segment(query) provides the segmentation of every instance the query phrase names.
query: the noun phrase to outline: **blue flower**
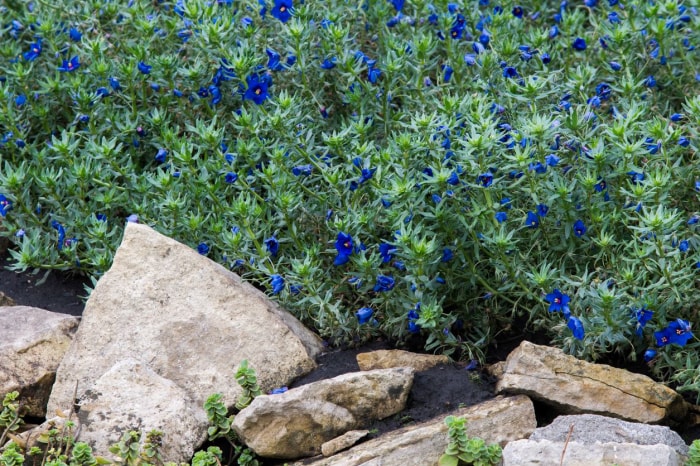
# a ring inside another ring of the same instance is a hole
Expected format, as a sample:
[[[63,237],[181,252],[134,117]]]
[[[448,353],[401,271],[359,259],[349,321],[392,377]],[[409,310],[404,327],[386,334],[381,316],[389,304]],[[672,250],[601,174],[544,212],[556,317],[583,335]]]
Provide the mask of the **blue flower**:
[[[288,387],[285,386],[281,387],[272,389],[269,393],[271,395],[275,395],[284,393],[288,391]]]
[[[26,96],[27,95],[21,94],[15,97],[15,105],[19,107],[23,106],[26,102],[27,99]]]
[[[74,56],[69,60],[62,60],[62,66],[58,67],[58,71],[63,72],[72,72],[79,68],[81,64],[80,64],[78,56]]]
[[[270,283],[272,287],[272,294],[275,295],[280,293],[284,288],[284,284],[285,284],[284,280],[282,276],[278,274],[274,274],[270,276]]]
[[[575,222],[573,226],[574,234],[575,236],[580,238],[581,237],[586,233],[587,229],[583,221],[579,219]]]
[[[376,84],[378,80],[381,75],[381,70],[377,68],[372,67],[368,69],[368,79],[372,84]]]
[[[547,215],[549,208],[546,204],[538,204],[537,207],[537,215],[540,217],[544,217]]]
[[[570,299],[568,295],[564,294],[558,289],[554,289],[553,291],[545,296],[545,300],[550,304],[549,308],[549,312],[562,312],[563,315],[568,318],[570,315],[570,310],[569,305]]]
[[[684,240],[680,241],[678,249],[679,249],[679,251],[684,253],[688,251],[689,247],[689,243],[687,240]]]
[[[278,252],[279,246],[279,241],[275,238],[274,234],[272,237],[264,239],[264,243],[266,247],[268,252],[273,256],[276,256]]]
[[[231,184],[236,182],[238,178],[238,176],[236,173],[232,172],[227,172],[225,175],[225,181],[227,184]]]
[[[447,247],[443,249],[443,252],[441,260],[443,262],[448,262],[453,259],[454,255],[452,250],[451,249]]]
[[[311,174],[312,172],[312,167],[311,163],[306,165],[302,165],[298,166],[292,168],[292,172],[294,176],[300,176],[302,175],[307,176]]]
[[[389,0],[390,2],[399,13],[403,8],[404,6],[405,0]]]
[[[444,82],[447,83],[450,81],[454,71],[452,67],[446,64],[442,64],[442,70],[444,74]]]
[[[579,340],[583,340],[585,333],[583,325],[580,319],[571,315],[568,319],[567,324],[568,328],[572,331],[574,338]]]
[[[38,39],[37,42],[30,44],[30,50],[24,53],[23,58],[27,61],[33,61],[40,56],[41,52],[42,52],[41,39]]]
[[[540,221],[539,223],[539,218],[534,212],[530,211],[528,211],[528,212],[525,223],[529,228],[535,228],[539,227]]]
[[[554,154],[550,154],[545,157],[545,161],[548,166],[552,166],[552,167],[556,166],[559,162],[560,158]]]
[[[488,172],[478,175],[477,179],[477,183],[481,184],[484,187],[488,187],[492,185],[493,179],[493,175],[490,171],[486,171]]]
[[[649,362],[656,357],[657,353],[657,351],[653,349],[649,349],[647,350],[646,350],[643,356],[645,362]]]
[[[669,324],[668,326],[660,331],[654,332],[654,336],[656,340],[657,345],[661,347],[671,344],[677,344],[683,347],[693,335],[691,331],[691,325],[688,321],[681,319],[677,319]]]
[[[587,48],[586,41],[582,38],[578,37],[573,41],[572,46],[576,51],[583,51]]]
[[[138,65],[137,66],[138,70],[143,74],[150,74],[152,67],[153,66],[148,65],[142,61],[139,61]]]
[[[364,324],[368,322],[373,314],[373,310],[371,308],[367,307],[363,307],[358,310],[355,314],[358,320],[359,325],[360,324]]]
[[[387,263],[391,261],[396,250],[395,246],[389,243],[382,242],[379,247],[379,252],[382,258],[382,263]]]
[[[684,115],[679,113],[675,113],[670,116],[671,121],[676,122],[677,122],[683,119],[684,117]]]
[[[57,250],[61,251],[63,247],[65,239],[65,229],[58,221],[54,220],[51,223],[52,228],[56,229],[58,233]]]
[[[338,266],[347,263],[349,259],[353,252],[353,241],[352,236],[343,232],[339,232],[335,243],[335,247],[337,251],[337,255],[334,261],[334,265]]]
[[[324,59],[324,60],[321,64],[321,68],[326,69],[331,69],[335,67],[337,62],[337,58],[336,57],[332,57],[330,58]]]
[[[609,64],[612,70],[615,71],[619,71],[622,69],[622,65],[619,63],[615,61],[610,61]]]
[[[8,199],[2,194],[0,194],[0,217],[5,217],[7,213],[11,210],[12,210],[12,202]]]
[[[205,255],[209,252],[210,248],[206,243],[202,242],[197,246],[197,250],[200,255]]]
[[[157,163],[161,164],[165,162],[168,154],[168,151],[162,148],[160,148],[154,158]]]
[[[253,74],[246,77],[247,89],[244,94],[244,99],[251,100],[258,105],[262,104],[269,97],[268,88],[272,81],[268,78],[261,79],[257,74]]]
[[[75,28],[70,28],[69,33],[69,37],[72,41],[77,42],[81,41],[82,35],[80,31]]]
[[[394,288],[395,282],[392,276],[379,275],[375,285],[373,291],[378,292],[384,292],[389,291]]]
[[[280,56],[277,52],[270,48],[266,48],[266,54],[268,55],[268,59],[267,68],[272,71],[279,71],[283,69],[283,67],[280,62]]]
[[[109,77],[111,78],[108,78],[109,83],[113,90],[117,91],[121,89],[121,87],[120,83],[117,78],[113,77]]]
[[[632,183],[635,184],[639,184],[643,182],[645,178],[645,174],[640,172],[632,171],[626,172],[630,177]]]
[[[529,165],[529,171],[534,171],[538,174],[542,174],[546,173],[547,167],[546,169],[546,165],[545,165],[538,161],[539,162],[531,163]]]
[[[605,180],[604,179],[600,179],[600,181],[594,185],[594,188],[596,192],[600,192],[604,191],[607,187],[607,184]]]
[[[495,215],[495,219],[499,222],[497,223],[502,223],[507,220],[507,213],[505,212],[496,212]]]
[[[274,5],[270,13],[274,17],[284,23],[286,23],[291,17],[291,9],[293,8],[293,4],[292,0],[275,0]]]

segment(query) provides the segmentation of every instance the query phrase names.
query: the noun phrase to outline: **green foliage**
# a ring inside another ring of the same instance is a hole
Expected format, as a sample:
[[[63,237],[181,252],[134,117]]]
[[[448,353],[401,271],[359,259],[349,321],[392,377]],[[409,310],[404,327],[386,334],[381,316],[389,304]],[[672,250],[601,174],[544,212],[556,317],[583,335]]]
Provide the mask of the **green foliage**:
[[[700,466],[700,440],[695,439],[691,444],[688,451],[687,460],[684,466]]]
[[[0,466],[22,466],[24,462],[24,457],[19,446],[14,442],[10,442],[5,448],[0,457]]]
[[[467,419],[453,416],[447,416],[444,423],[448,426],[448,432],[449,442],[444,454],[439,458],[439,466],[456,466],[463,464],[477,466],[492,466],[499,463],[502,455],[501,448],[498,444],[486,445],[482,438],[468,438],[466,431],[466,427]]]
[[[13,268],[78,270],[97,278],[109,268],[129,215],[217,260],[272,295],[311,328],[336,345],[382,336],[398,341],[419,338],[430,351],[483,359],[483,349],[517,320],[549,334],[553,345],[592,361],[615,352],[634,362],[650,347],[660,346],[652,368],[659,377],[698,394],[697,376],[676,353],[679,344],[657,345],[653,334],[680,318],[692,323],[698,318],[690,297],[697,295],[700,240],[698,219],[700,110],[697,0],[667,3],[630,0],[624,7],[600,1],[593,7],[540,0],[483,5],[407,0],[399,16],[391,2],[296,1],[290,18],[282,23],[255,0],[213,2],[209,0],[108,2],[65,0],[59,9],[50,2],[16,2],[0,11],[0,21],[8,31],[0,49],[0,234],[13,239]],[[558,288],[570,298],[571,320],[562,318],[544,298]],[[653,309],[652,319],[641,325],[633,309]],[[685,347],[696,354],[700,341],[692,339]],[[464,30],[456,30],[458,15],[464,16]],[[351,238],[336,244],[340,232]]]
[[[262,394],[259,386],[258,386],[256,374],[254,369],[248,367],[248,360],[242,360],[236,372],[236,381],[243,390],[235,405],[236,409],[241,410],[248,406],[254,398]]]
[[[5,395],[2,404],[2,411],[0,411],[0,427],[1,431],[0,438],[0,445],[3,445],[8,433],[11,433],[17,430],[23,422],[19,413],[19,403],[17,400],[20,392],[14,391]]]
[[[124,433],[122,437],[118,443],[113,445],[109,449],[109,451],[117,456],[118,458],[117,462],[126,466],[139,466],[141,463],[141,452],[140,443],[141,434],[136,431],[130,431]]]
[[[221,437],[228,437],[231,430],[231,424],[235,416],[233,415],[227,417],[227,409],[222,400],[222,395],[217,393],[209,396],[205,402],[204,407],[208,417],[210,425],[208,429],[209,440],[212,441]]]
[[[215,446],[209,446],[206,451],[202,450],[196,452],[192,460],[191,466],[217,466],[221,464],[222,452],[220,448]]]

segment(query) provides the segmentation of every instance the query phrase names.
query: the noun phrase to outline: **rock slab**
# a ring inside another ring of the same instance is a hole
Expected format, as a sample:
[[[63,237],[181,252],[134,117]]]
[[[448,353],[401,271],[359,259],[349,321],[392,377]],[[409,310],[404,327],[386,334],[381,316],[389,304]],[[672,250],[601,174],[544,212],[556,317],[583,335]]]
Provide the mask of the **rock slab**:
[[[173,382],[160,376],[143,363],[134,359],[127,359],[117,363],[97,380],[81,397],[78,418],[83,427],[79,439],[91,445],[96,455],[107,457],[113,456],[108,450],[110,446],[118,442],[124,433],[132,430],[141,431],[143,439],[150,430],[158,430],[164,433],[161,453],[165,460],[178,463],[189,462],[195,451],[195,447],[203,443],[207,436],[207,416],[199,404],[184,390]]]
[[[235,417],[232,427],[244,443],[260,456],[281,459],[292,459],[320,454],[322,444],[351,430],[363,427],[372,421],[385,418],[403,410],[412,386],[414,370],[410,368],[393,368],[345,374],[299,387],[278,395],[263,395],[255,398],[252,403]]]
[[[291,466],[311,465],[316,466],[430,466],[437,465],[438,460],[448,444],[447,427],[442,417],[425,423],[400,429],[362,443],[331,457],[296,463]],[[509,442],[528,437],[537,428],[534,407],[530,399],[524,395],[513,397],[500,397],[469,407],[458,410],[451,415],[467,418],[467,434],[471,437],[481,437],[487,444],[498,443],[502,446]]]
[[[369,430],[353,430],[322,444],[321,449],[323,456],[331,456],[350,447],[369,434]]]
[[[679,455],[686,456],[689,448],[679,434],[665,426],[629,422],[604,416],[589,414],[575,415],[559,416],[550,424],[544,427],[536,429],[529,439],[534,441],[543,440],[558,442],[573,441],[586,444],[601,443],[631,443],[641,445],[652,445],[661,444],[669,446],[676,451]]]
[[[437,355],[419,354],[401,350],[377,350],[372,352],[362,353],[355,356],[360,369],[364,371],[376,369],[382,369],[396,367],[411,367],[418,371],[423,371],[436,366],[450,363],[449,357],[442,355]]]
[[[244,358],[257,372],[259,384],[263,390],[285,385],[315,367],[315,357],[323,350],[320,339],[261,292],[234,274],[188,247],[160,234],[145,225],[128,223],[110,270],[101,277],[86,304],[81,324],[69,349],[58,369],[55,383],[49,402],[49,410],[70,410],[76,379],[78,383],[78,395],[82,396],[104,374],[118,362],[132,358],[144,363],[158,375],[174,382],[201,405],[212,393],[221,393],[226,406],[233,406],[242,389],[233,381],[235,369]]]
[[[0,402],[7,392],[20,391],[21,410],[25,415],[43,418],[47,413],[46,407],[58,367],[71,342],[80,322],[78,318],[27,306],[0,307]],[[56,414],[50,410],[51,415]]]
[[[545,440],[536,441],[528,440],[519,440],[508,444],[503,451],[503,466],[558,466],[562,465],[571,466],[611,465],[622,466],[683,466],[685,459],[672,448],[666,445],[642,445],[627,443],[599,443],[591,444],[575,442],[564,443]]]
[[[525,394],[535,399],[554,406],[566,413],[585,413],[602,414],[635,422],[672,424],[683,421],[687,413],[686,403],[678,393],[646,376],[600,364],[594,364],[579,360],[556,348],[537,345],[525,341],[507,357],[502,376],[495,387],[498,394]]]

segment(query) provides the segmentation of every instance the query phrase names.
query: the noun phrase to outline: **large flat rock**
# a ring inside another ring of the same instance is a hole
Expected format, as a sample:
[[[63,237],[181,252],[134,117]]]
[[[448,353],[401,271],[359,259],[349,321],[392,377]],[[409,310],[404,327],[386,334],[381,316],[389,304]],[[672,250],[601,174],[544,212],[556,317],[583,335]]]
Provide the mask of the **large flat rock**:
[[[69,347],[79,324],[78,318],[27,306],[0,307],[0,400],[8,393],[14,391],[20,392],[21,411],[26,415],[43,418],[47,415],[46,407],[58,366]]]
[[[99,280],[86,305],[81,324],[70,347],[57,372],[56,381],[49,402],[49,410],[71,408],[76,380],[79,398],[104,374],[120,361],[134,359],[145,364],[158,375],[175,383],[201,405],[212,393],[221,393],[226,404],[232,407],[241,391],[234,378],[235,369],[244,358],[256,370],[261,388],[267,390],[284,385],[315,367],[315,358],[322,350],[321,340],[287,312],[239,277],[188,247],[160,234],[145,225],[128,223],[111,269]]]
[[[552,405],[566,413],[586,413],[601,414],[635,422],[672,424],[682,422],[687,413],[687,405],[678,393],[648,377],[606,365],[589,363],[568,355],[556,348],[537,345],[525,341],[507,357],[502,376],[495,387],[498,394],[525,394],[539,401]]]
[[[448,444],[447,427],[442,417],[414,426],[409,426],[357,445],[332,457],[296,463],[291,466],[435,466]],[[533,404],[527,396],[500,397],[469,407],[460,409],[451,415],[467,418],[467,436],[483,438],[487,444],[498,443],[503,446],[512,441],[526,438],[536,429],[536,420]]]

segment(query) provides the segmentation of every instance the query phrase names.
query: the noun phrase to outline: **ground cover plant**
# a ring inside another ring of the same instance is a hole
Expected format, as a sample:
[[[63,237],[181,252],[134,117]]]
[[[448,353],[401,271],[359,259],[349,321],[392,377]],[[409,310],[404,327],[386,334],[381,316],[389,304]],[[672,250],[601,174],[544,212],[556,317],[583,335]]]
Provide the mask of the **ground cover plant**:
[[[15,269],[76,269],[97,277],[108,269],[127,220],[145,223],[225,265],[262,288],[332,343],[364,340],[381,334],[395,340],[422,339],[427,350],[445,352],[466,360],[480,359],[484,346],[521,319],[551,335],[552,344],[592,361],[615,352],[630,360],[645,358],[658,375],[693,395],[700,392],[698,342],[691,331],[697,316],[700,172],[697,150],[700,115],[697,0],[675,1],[492,2],[393,1],[72,1],[7,2],[0,10],[0,210],[4,231],[15,243]]]

